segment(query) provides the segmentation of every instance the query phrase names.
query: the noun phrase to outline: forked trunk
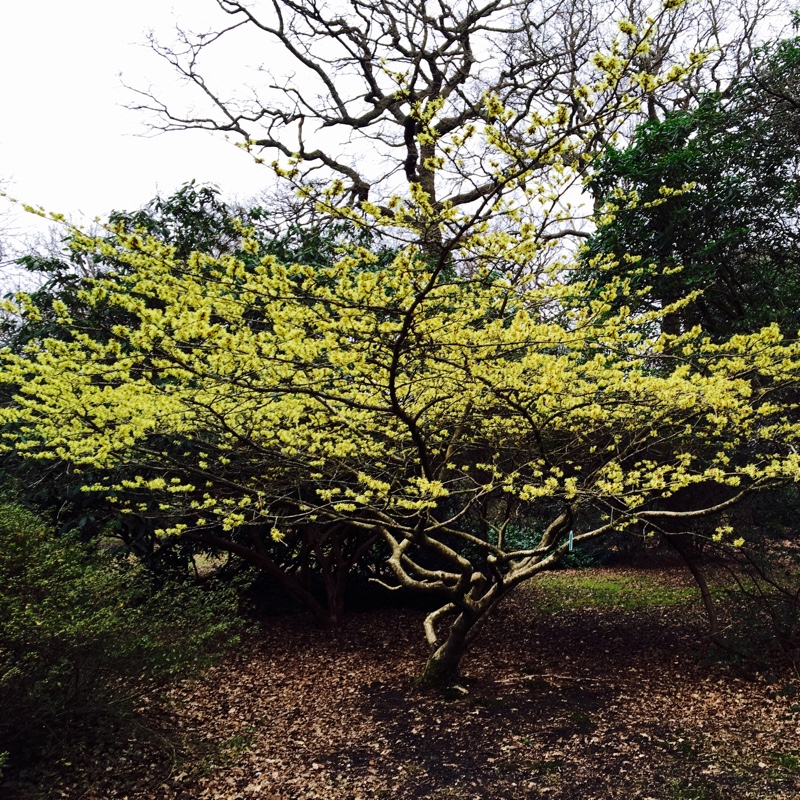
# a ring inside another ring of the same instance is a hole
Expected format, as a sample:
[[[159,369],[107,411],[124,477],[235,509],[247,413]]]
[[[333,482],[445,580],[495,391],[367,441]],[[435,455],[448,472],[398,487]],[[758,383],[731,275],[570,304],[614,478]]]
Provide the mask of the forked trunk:
[[[471,612],[461,611],[453,622],[444,640],[435,644],[425,666],[417,682],[421,687],[442,688],[457,683],[460,677],[459,666],[462,658],[485,623],[490,613],[502,597],[493,597],[491,601]]]
[[[431,653],[423,671],[418,680],[418,684],[423,687],[442,688],[457,683],[460,676],[459,669],[460,661],[467,648],[467,643],[456,638],[451,634],[445,641]]]

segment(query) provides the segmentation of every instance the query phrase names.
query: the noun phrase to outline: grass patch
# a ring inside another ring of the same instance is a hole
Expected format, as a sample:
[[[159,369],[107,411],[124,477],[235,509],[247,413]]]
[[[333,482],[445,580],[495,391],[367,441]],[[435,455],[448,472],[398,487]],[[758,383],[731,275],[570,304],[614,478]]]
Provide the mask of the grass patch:
[[[537,607],[548,613],[559,611],[591,608],[632,610],[683,605],[690,603],[697,597],[697,589],[687,586],[665,586],[659,580],[659,576],[645,573],[603,574],[592,574],[568,572],[554,572],[541,575],[533,586]]]
[[[688,786],[681,781],[673,781],[670,788],[670,794],[669,796],[671,800],[727,800],[717,787],[709,784],[694,787]]]
[[[534,772],[540,775],[551,775],[561,773],[565,763],[562,759],[557,759],[553,760],[547,760],[530,763],[530,769]]]
[[[770,760],[776,765],[770,772],[770,776],[774,779],[785,779],[800,775],[800,756],[796,750],[789,752],[775,752],[770,754]]]

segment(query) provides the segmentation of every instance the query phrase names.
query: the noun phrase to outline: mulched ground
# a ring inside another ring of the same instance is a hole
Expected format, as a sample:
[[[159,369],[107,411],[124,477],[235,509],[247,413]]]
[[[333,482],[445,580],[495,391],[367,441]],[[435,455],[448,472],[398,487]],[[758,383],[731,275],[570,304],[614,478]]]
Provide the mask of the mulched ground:
[[[335,635],[309,629],[303,616],[272,618],[232,656],[197,680],[176,686],[164,697],[143,699],[138,724],[70,763],[52,764],[39,772],[38,784],[7,786],[8,797],[107,800],[156,798],[166,800],[303,800],[462,799],[642,800],[796,800],[800,795],[800,699],[792,695],[796,674],[741,676],[732,666],[704,657],[704,621],[697,605],[636,610],[584,608],[547,614],[536,610],[537,586],[531,585],[506,602],[464,662],[463,690],[444,695],[417,691],[412,681],[424,661],[420,611],[385,609],[353,614]],[[684,581],[676,572],[666,572],[664,581]]]

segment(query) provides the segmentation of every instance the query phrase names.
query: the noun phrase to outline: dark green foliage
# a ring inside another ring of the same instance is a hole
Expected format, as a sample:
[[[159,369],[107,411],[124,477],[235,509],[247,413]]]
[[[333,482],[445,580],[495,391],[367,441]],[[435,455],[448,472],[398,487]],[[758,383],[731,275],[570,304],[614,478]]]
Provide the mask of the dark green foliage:
[[[55,537],[39,518],[12,502],[1,502],[0,507],[0,749],[10,752],[13,762],[87,726],[128,712],[135,697],[179,675],[191,674],[211,661],[235,637],[237,600],[233,589],[167,584],[156,590],[143,567],[113,557],[71,535]]]
[[[158,196],[142,208],[134,212],[116,211],[109,215],[109,225],[122,225],[126,231],[139,231],[173,247],[179,260],[186,260],[192,252],[200,252],[212,255],[240,252],[239,244],[241,239],[240,224],[257,229],[266,216],[260,208],[247,209],[231,207],[221,199],[219,190],[213,186],[198,186],[192,180],[166,199]]]
[[[619,537],[611,536],[597,542],[593,541],[581,544],[565,554],[558,562],[558,566],[569,569],[585,569],[604,565],[609,563],[617,556],[618,546],[614,539],[619,538],[621,544],[631,537],[620,533]],[[506,536],[508,544],[516,549],[532,549],[541,541],[542,533],[542,526],[536,524],[536,520],[526,520],[516,525],[509,526]]]
[[[715,337],[756,330],[774,321],[793,336],[800,326],[800,93],[800,40],[790,38],[765,49],[751,74],[740,78],[727,96],[707,95],[696,110],[670,113],[665,119],[647,122],[638,129],[632,145],[624,150],[610,149],[596,162],[596,173],[589,187],[597,200],[619,205],[614,221],[599,228],[589,245],[585,261],[598,254],[613,254],[621,263],[610,271],[626,274],[636,289],[645,290],[642,307],[662,307],[698,289],[704,293],[688,307],[664,323],[669,333],[700,324]],[[614,199],[614,191],[638,194],[638,202]],[[602,285],[603,274],[588,268],[580,277],[595,276]],[[626,263],[624,254],[642,257],[637,264]],[[676,190],[693,183],[679,194],[663,194],[663,190]]]

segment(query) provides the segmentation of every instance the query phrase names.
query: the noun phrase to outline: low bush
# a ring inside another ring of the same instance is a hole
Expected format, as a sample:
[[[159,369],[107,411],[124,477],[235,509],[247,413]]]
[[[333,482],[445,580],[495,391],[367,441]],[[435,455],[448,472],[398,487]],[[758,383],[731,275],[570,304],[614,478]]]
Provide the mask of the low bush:
[[[151,573],[128,559],[110,555],[73,535],[55,536],[40,519],[15,503],[0,501],[0,752],[5,751],[13,768],[77,728],[96,729],[100,720],[124,716],[140,693],[201,668],[234,641],[238,624],[236,591],[231,587],[196,586],[176,583],[154,587]]]
[[[730,618],[726,634],[731,651],[745,663],[760,669],[766,669],[781,662],[797,672],[800,668],[800,553],[796,542],[770,542],[768,548],[762,540],[744,548],[727,565],[731,579],[726,588],[728,611]]]

